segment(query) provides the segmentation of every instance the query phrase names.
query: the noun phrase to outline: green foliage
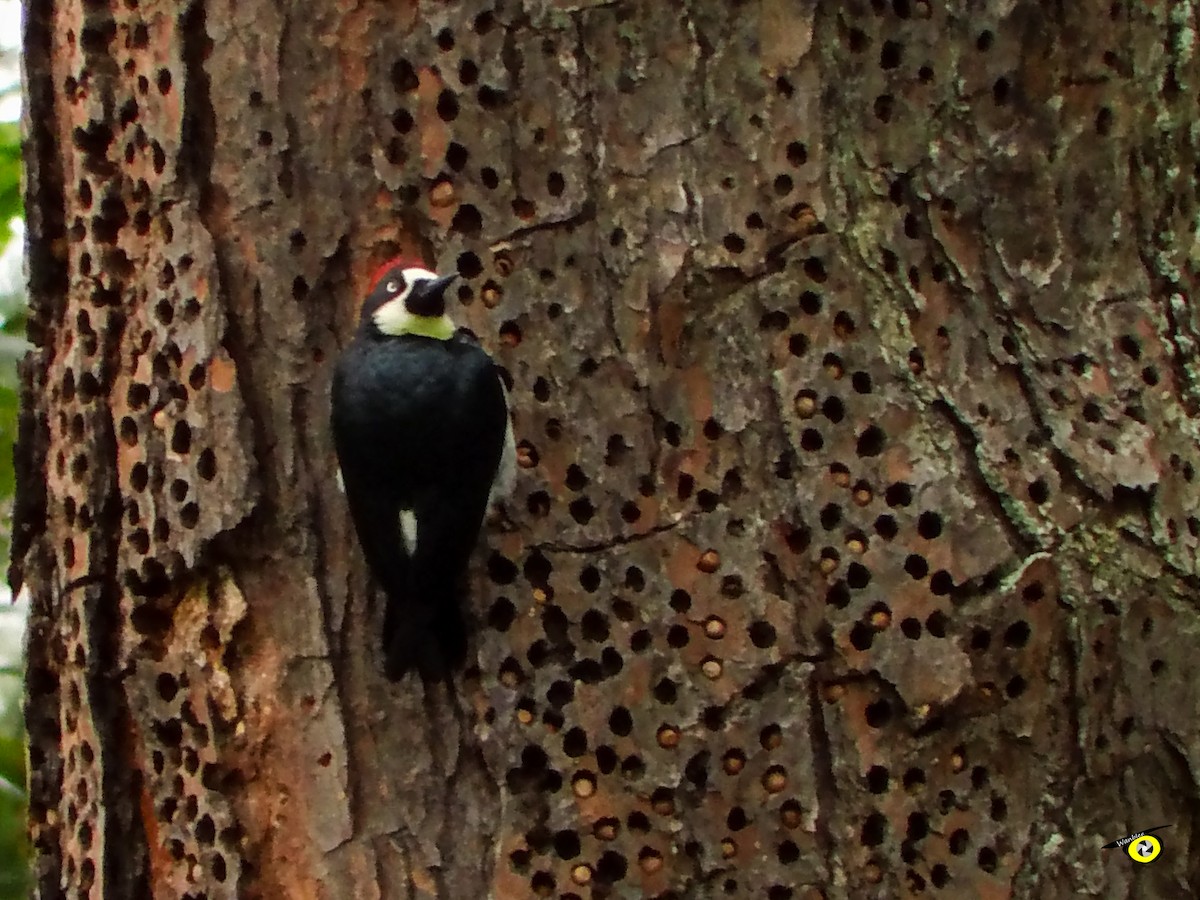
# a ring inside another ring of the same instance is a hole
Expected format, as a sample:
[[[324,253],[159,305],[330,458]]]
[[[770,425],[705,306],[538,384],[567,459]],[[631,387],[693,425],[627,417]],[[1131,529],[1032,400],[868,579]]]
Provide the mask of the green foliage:
[[[11,676],[1,676],[0,688],[8,707],[4,715],[0,715],[0,900],[17,900],[29,894],[25,820],[25,745],[20,723],[17,700],[20,692],[20,680]]]
[[[6,245],[11,236],[10,221],[22,215],[22,203],[20,187],[21,156],[19,126],[14,122],[0,122],[0,248]]]
[[[29,886],[25,816],[26,753],[19,708],[21,685],[19,670],[14,669],[18,660],[0,660],[0,900],[14,900],[28,896]],[[24,354],[25,298],[20,291],[0,296],[0,562],[6,562],[9,554],[10,516],[14,486],[12,450],[15,439],[18,398],[17,391],[16,362]],[[12,237],[11,221],[21,216],[20,162],[21,158],[19,126],[10,122],[0,122],[0,251],[4,250]]]
[[[0,293],[0,563],[6,566],[9,555],[11,527],[10,516],[15,485],[11,462],[16,433],[17,410],[18,404],[16,364],[29,347],[24,339],[26,316],[26,301],[22,291],[16,290],[9,293]],[[10,223],[22,214],[20,132],[17,123],[0,121],[0,253],[6,248],[12,237]]]

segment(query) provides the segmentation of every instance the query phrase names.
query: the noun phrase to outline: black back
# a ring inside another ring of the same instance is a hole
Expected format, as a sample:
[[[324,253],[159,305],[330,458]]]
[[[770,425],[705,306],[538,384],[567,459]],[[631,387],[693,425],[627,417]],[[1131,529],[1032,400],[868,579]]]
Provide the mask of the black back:
[[[463,340],[442,341],[418,336],[387,337],[361,330],[337,364],[333,385],[332,429],[351,511],[367,563],[390,599],[383,629],[389,674],[396,678],[413,664],[427,677],[439,677],[465,653],[465,633],[461,633],[461,582],[486,511],[488,495],[499,464],[507,423],[506,401],[492,359],[478,346]],[[400,538],[399,513],[410,508],[418,521],[417,551],[410,559]]]

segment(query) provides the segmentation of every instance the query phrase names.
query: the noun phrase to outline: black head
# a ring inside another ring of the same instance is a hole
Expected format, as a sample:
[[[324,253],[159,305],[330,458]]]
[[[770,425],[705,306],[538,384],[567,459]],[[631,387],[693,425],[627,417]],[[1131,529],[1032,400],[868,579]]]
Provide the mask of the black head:
[[[457,277],[456,273],[441,277],[410,258],[398,257],[385,264],[375,274],[371,290],[362,307],[362,323],[372,325],[384,334],[427,333],[432,329],[441,332],[444,328],[441,321],[445,318],[445,290]]]

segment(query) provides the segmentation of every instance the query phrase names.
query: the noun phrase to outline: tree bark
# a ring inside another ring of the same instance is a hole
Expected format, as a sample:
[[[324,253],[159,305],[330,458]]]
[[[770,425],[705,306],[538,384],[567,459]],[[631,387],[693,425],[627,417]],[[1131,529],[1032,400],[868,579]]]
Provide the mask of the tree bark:
[[[1197,556],[1196,166],[1197,4],[926,0],[592,2],[573,0],[278,4],[257,0],[55,0],[26,10],[26,147],[32,354],[25,360],[14,577],[32,592],[27,700],[37,896],[106,898],[864,897],[1200,896]],[[457,311],[508,371],[524,468],[505,528],[490,528],[472,593],[478,661],[450,688],[381,678],[378,612],[336,482],[326,417],[330,372],[375,265],[402,250],[464,274]],[[1144,867],[1105,842],[1164,823],[1162,856]]]

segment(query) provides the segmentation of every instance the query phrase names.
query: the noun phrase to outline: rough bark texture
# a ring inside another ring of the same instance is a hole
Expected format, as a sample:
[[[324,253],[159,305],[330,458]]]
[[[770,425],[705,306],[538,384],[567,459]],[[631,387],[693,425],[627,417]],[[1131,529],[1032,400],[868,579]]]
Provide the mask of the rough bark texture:
[[[28,185],[34,352],[26,363],[17,544],[33,599],[27,697],[38,896],[107,898],[858,897],[1200,896],[1200,738],[1196,338],[1196,3],[861,0],[270,3],[265,0],[52,0],[27,11]],[[459,312],[509,371],[525,470],[475,586],[479,664],[450,691],[382,681],[372,599],[334,479],[326,410],[331,361],[350,332],[369,271],[396,250],[417,251],[465,275]],[[1167,823],[1162,857],[1146,867],[1100,845],[1137,829]]]

